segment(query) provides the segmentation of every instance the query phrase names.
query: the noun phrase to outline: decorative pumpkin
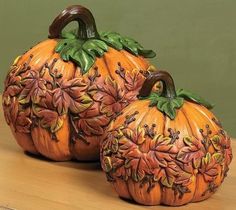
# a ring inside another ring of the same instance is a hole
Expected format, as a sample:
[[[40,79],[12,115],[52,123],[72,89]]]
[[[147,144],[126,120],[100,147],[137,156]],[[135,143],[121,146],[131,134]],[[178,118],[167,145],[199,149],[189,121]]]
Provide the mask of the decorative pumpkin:
[[[132,39],[113,32],[106,32],[98,33],[93,16],[89,10],[81,6],[70,6],[59,14],[49,28],[49,39],[41,42],[15,60],[5,81],[5,89],[3,95],[3,106],[5,117],[18,143],[25,151],[36,154],[40,154],[53,160],[62,161],[74,158],[80,160],[99,160],[99,144],[105,129],[111,120],[127,105],[134,100],[145,78],[146,72],[151,68],[145,58],[156,56],[153,51],[144,49],[141,45]],[[77,21],[80,28],[76,31],[62,33],[63,28],[72,21]]]
[[[102,168],[106,173],[108,181],[112,184],[119,196],[126,199],[132,199],[141,204],[148,205],[156,205],[161,204],[177,206],[206,199],[214,193],[223,181],[229,168],[228,167],[232,159],[232,153],[230,143],[230,139],[215,116],[208,110],[212,106],[201,98],[189,92],[182,89],[176,91],[172,78],[166,71],[159,71],[150,74],[147,78],[142,87],[139,94],[140,99],[125,108],[120,116],[119,116],[110,124],[108,133],[101,145],[101,160]],[[150,93],[152,87],[157,81],[161,81],[164,86],[160,95],[154,92]]]

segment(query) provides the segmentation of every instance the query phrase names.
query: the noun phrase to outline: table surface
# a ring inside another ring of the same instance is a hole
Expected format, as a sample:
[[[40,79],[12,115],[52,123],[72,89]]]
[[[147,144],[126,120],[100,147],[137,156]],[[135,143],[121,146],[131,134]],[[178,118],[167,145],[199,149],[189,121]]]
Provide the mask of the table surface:
[[[223,184],[220,188],[212,197],[205,201],[197,203],[193,203],[179,207],[156,206],[150,207],[142,206],[125,201],[120,199],[107,182],[105,176],[102,172],[99,163],[60,162],[54,162],[38,158],[24,154],[15,142],[9,128],[6,124],[1,109],[0,114],[0,169],[0,210],[6,209],[29,210],[49,210],[53,209],[60,210],[71,210],[75,209],[80,210],[88,210],[92,209],[97,210],[103,210],[107,209],[112,210],[137,210],[148,209],[152,210],[156,209],[160,210],[165,209],[198,210],[200,209],[215,210],[232,210],[236,209],[236,199],[235,195],[236,177],[236,157],[232,161],[228,175]],[[232,145],[235,157],[236,145],[236,140],[232,140]]]

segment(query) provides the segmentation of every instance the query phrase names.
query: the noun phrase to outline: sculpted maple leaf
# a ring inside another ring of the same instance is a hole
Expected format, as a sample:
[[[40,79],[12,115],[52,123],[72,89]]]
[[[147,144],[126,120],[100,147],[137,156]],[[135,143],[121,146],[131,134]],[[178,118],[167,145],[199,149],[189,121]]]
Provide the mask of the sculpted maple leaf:
[[[149,158],[149,162],[153,171],[154,179],[156,181],[160,180],[163,185],[167,187],[171,187],[173,184],[177,176],[180,174],[181,170],[179,166],[177,165],[175,160],[178,150],[178,148],[173,144],[171,144],[171,138],[170,138],[159,134],[154,136],[150,143],[150,150],[148,153]]]
[[[46,80],[40,77],[39,73],[38,71],[30,70],[26,75],[21,81],[21,85],[23,86],[23,89],[19,96],[19,100],[20,104],[27,104],[31,102],[31,101],[36,104],[38,104],[40,101],[42,97],[44,97],[46,90]]]
[[[167,167],[168,163],[169,162],[173,161],[178,151],[178,149],[175,145],[170,143],[171,142],[171,138],[162,136],[164,135],[155,135],[154,139],[151,141],[150,146],[150,150],[148,153],[151,158],[152,162],[152,165],[154,168],[159,167]]]
[[[20,85],[21,76],[20,76],[16,73],[20,72],[18,71],[22,69],[22,66],[16,66],[14,65],[10,67],[10,70],[6,77],[5,81],[4,82],[5,87],[7,87],[13,85]]]
[[[89,136],[94,135],[102,135],[104,132],[104,127],[108,125],[110,121],[110,118],[106,116],[107,115],[99,111],[99,103],[95,102],[95,103],[83,112],[79,113],[79,117],[78,118],[75,122],[76,125],[78,130],[80,130],[84,133]]]
[[[125,137],[126,138],[119,139],[119,143],[120,147],[119,148],[119,155],[125,159],[124,167],[120,168],[116,171],[116,175],[122,176],[126,178],[131,176],[135,181],[139,181],[143,179],[146,173],[151,174],[151,166],[147,154],[143,153],[139,150],[138,145],[133,142],[129,140]]]
[[[213,156],[208,152],[205,157],[202,158],[201,167],[199,168],[199,172],[202,174],[206,182],[211,182],[217,177],[218,173],[217,165],[219,165],[219,158],[216,157],[216,155],[213,155]]]
[[[63,123],[63,121],[61,117],[57,112],[46,108],[35,105],[33,105],[32,109],[34,114],[39,118],[40,126],[42,126],[44,128],[49,128],[52,133],[54,133],[60,129]]]
[[[117,131],[112,131],[114,132],[108,132],[107,136],[106,137],[102,143],[102,146],[104,155],[107,155],[111,153],[116,153],[118,150],[118,143],[119,139],[116,136]]]
[[[30,133],[30,129],[32,122],[30,118],[31,113],[31,109],[32,108],[28,107],[27,108],[18,112],[18,114],[15,127],[18,132],[26,133]]]
[[[5,118],[8,125],[11,123],[14,125],[15,125],[19,109],[19,103],[16,97],[3,97],[3,101],[4,113]]]
[[[141,88],[145,78],[144,77],[137,69],[133,69],[132,71],[125,71],[123,78],[124,79],[125,95],[124,97],[129,103],[135,100],[136,99],[140,89]]]
[[[145,129],[139,126],[138,128],[134,130],[129,128],[126,128],[122,130],[122,132],[125,137],[130,140],[134,143],[138,145],[142,144],[145,140]]]
[[[220,151],[224,154],[225,160],[226,165],[228,166],[232,160],[232,151],[230,143],[231,143],[230,137],[224,132],[223,134],[219,135],[214,135],[211,139],[212,144],[216,151]]]
[[[127,101],[124,98],[124,90],[119,86],[117,82],[113,80],[109,77],[107,77],[102,85],[100,84],[97,85],[97,90],[94,94],[93,97],[95,101],[101,102],[101,111],[105,113],[109,116],[111,116],[118,113],[127,105]]]
[[[124,75],[125,85],[124,83],[125,88],[129,91],[135,91],[141,88],[142,85],[144,80],[144,76],[137,70],[139,69],[134,69],[131,71],[126,71]]]
[[[53,90],[53,97],[52,99],[54,107],[56,107],[59,114],[62,115],[67,113],[68,109],[73,113],[78,113],[82,112],[87,109],[92,105],[92,99],[86,94],[87,84],[80,79],[80,78],[76,78],[68,81],[62,81],[62,82],[59,87]]]
[[[195,138],[184,137],[183,140],[186,146],[182,147],[179,151],[177,157],[178,160],[186,164],[187,164],[190,162],[192,162],[195,168],[198,168],[201,162],[201,158],[205,155],[205,153],[202,149],[203,147],[200,141]]]

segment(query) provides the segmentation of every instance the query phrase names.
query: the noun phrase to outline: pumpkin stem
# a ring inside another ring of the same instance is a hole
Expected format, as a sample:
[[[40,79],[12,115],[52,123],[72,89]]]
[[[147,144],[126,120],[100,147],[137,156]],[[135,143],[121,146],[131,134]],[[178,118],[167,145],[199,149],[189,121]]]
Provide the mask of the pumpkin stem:
[[[64,27],[68,24],[73,21],[77,21],[79,25],[78,34],[77,34],[79,39],[87,40],[88,39],[95,38],[99,38],[99,35],[97,31],[95,21],[93,16],[91,12],[86,8],[82,6],[78,5],[74,5],[69,7],[64,10],[56,17],[51,25],[50,24],[49,31],[49,38],[53,39],[56,38],[61,38],[61,33]]]
[[[143,84],[142,88],[140,89],[138,97],[144,98],[149,96],[151,92],[153,87],[157,82],[161,81],[163,84],[163,89],[161,95],[162,96],[168,98],[174,98],[177,96],[173,79],[169,73],[165,71],[154,71],[156,72],[151,72],[147,77]]]

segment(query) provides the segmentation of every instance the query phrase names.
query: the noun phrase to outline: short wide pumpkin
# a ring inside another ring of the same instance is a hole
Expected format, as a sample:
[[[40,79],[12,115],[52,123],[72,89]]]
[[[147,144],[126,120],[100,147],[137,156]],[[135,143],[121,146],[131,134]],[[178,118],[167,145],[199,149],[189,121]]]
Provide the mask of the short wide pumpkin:
[[[98,33],[93,16],[89,10],[81,6],[71,6],[60,13],[49,28],[49,39],[41,42],[16,59],[10,70],[5,81],[5,88],[3,94],[3,108],[6,120],[10,127],[18,143],[25,151],[36,154],[40,154],[53,160],[62,161],[74,158],[80,160],[99,160],[99,143],[107,125],[127,105],[134,100],[145,78],[145,72],[151,67],[144,58],[156,56],[153,51],[144,49],[141,45],[134,40],[114,32],[106,32]],[[79,25],[79,31],[63,33],[63,28],[72,21],[77,21]]]
[[[105,140],[101,143],[101,160],[102,168],[106,173],[108,181],[112,184],[119,196],[126,199],[132,199],[141,204],[148,205],[155,205],[162,204],[174,206],[178,206],[191,202],[197,202],[208,198],[216,191],[223,181],[227,174],[232,157],[232,153],[230,143],[230,138],[223,129],[221,124],[209,109],[211,105],[201,98],[183,89],[176,91],[171,77],[167,72],[159,71],[149,75],[144,83],[139,95],[140,100],[134,102],[123,110],[122,114],[115,119],[111,124]],[[152,86],[158,81],[162,81],[163,85],[162,94],[150,93]]]

